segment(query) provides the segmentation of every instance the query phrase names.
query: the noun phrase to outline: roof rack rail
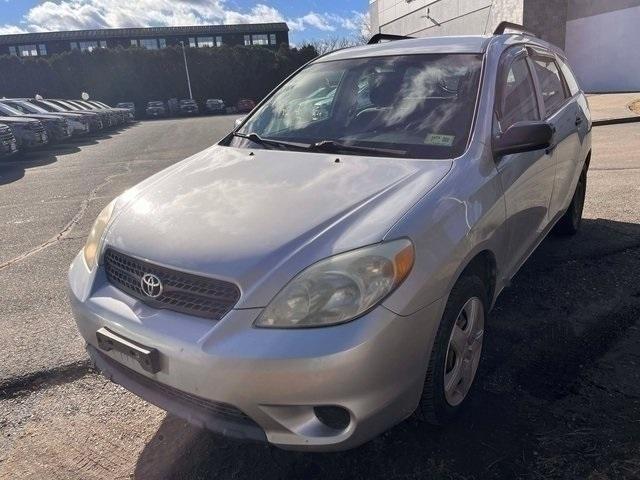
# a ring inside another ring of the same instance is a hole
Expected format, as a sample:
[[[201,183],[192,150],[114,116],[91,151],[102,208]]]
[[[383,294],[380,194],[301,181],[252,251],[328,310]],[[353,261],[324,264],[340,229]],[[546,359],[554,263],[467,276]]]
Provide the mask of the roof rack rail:
[[[368,43],[369,45],[374,44],[382,43],[384,41],[394,41],[415,38],[413,37],[399,35],[379,33],[372,36]]]
[[[517,24],[512,22],[502,21],[497,27],[494,32],[494,35],[500,35],[505,34],[505,30],[514,30],[514,31],[525,35],[537,37],[536,34],[528,30],[522,25]]]

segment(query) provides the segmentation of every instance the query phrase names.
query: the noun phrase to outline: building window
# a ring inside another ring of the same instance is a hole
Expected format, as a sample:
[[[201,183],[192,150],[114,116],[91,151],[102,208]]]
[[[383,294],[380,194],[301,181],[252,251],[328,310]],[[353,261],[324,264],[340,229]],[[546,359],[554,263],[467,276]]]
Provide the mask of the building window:
[[[38,56],[37,48],[36,45],[22,45],[18,47],[19,54],[21,57]]]
[[[223,45],[223,41],[221,36],[217,36],[216,39],[216,46],[220,47],[221,46]]]
[[[81,41],[79,42],[78,43],[79,49],[83,52],[91,52],[96,49],[100,47],[97,41]]]
[[[145,39],[140,39],[140,46],[148,50],[157,50],[158,48],[158,40],[154,38],[150,39],[151,38],[143,38]]]
[[[47,49],[45,44],[41,44],[38,46],[39,52],[39,54],[42,56],[46,56],[47,54]]]
[[[268,45],[269,43],[269,38],[267,34],[256,34],[251,36],[252,38],[252,44],[255,45]]]
[[[198,47],[202,48],[203,47],[213,47],[215,46],[213,37],[198,37],[197,42],[198,43]]]
[[[196,46],[196,42],[195,37],[190,37],[189,40],[189,45],[191,48],[195,48]]]
[[[162,38],[161,38],[159,39],[158,40],[159,48],[163,49],[166,48],[166,39]]]
[[[107,42],[103,40],[99,42],[100,44],[100,48],[107,48]]]
[[[269,37],[269,41],[270,45],[276,45],[277,41],[276,34],[270,34]]]
[[[251,45],[251,35],[244,35],[244,45],[247,46]]]
[[[17,50],[15,46],[9,46],[9,54],[13,56],[17,56]]]
[[[131,46],[136,46],[137,48],[138,44],[138,40],[136,39],[131,39],[130,42],[131,42]]]

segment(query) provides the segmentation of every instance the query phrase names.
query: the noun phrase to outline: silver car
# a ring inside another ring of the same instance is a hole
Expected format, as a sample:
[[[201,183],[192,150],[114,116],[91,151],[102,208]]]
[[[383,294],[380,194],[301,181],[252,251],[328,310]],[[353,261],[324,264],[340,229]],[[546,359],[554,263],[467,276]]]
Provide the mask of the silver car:
[[[591,148],[591,119],[586,99],[560,50],[527,34],[498,34],[491,36],[407,39],[341,50],[313,60],[269,95],[231,134],[212,147],[157,174],[119,196],[102,211],[69,272],[71,301],[79,330],[98,369],[124,387],[192,423],[234,437],[262,440],[286,449],[341,450],[361,445],[418,410],[430,423],[445,424],[465,405],[480,363],[486,322],[498,295],[548,233],[576,234],[581,220]],[[318,109],[296,107],[322,88]]]

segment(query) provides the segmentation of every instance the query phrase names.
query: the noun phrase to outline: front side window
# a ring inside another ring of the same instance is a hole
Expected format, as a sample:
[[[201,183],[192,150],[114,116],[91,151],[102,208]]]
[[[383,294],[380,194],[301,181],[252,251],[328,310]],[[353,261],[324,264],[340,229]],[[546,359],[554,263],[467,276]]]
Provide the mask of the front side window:
[[[463,153],[468,141],[477,95],[481,64],[481,55],[454,54],[444,55],[429,54],[342,60],[315,63],[304,69],[282,87],[250,117],[239,133],[246,135],[255,133],[264,138],[301,143],[307,145],[329,141],[354,149],[359,147],[382,151],[388,156],[406,156],[416,158],[455,158]],[[234,137],[231,144],[237,146],[254,146],[250,140]]]
[[[511,126],[516,123],[522,121],[532,121],[539,120],[539,113],[535,90],[532,75],[525,56],[521,56],[512,62],[508,69],[505,70],[506,76],[502,78],[502,83],[499,87],[500,96],[499,99],[498,118],[500,123],[500,129],[503,133]]]
[[[547,116],[552,115],[559,110],[567,97],[559,70],[557,65],[553,59],[544,57],[534,57],[534,67],[539,83]]]

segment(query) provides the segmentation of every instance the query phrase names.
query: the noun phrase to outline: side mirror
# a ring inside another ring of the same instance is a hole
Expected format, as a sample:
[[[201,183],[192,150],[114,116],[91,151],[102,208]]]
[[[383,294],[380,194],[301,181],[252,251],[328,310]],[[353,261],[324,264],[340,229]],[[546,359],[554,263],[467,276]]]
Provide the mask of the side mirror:
[[[508,128],[499,138],[494,141],[494,152],[496,156],[501,156],[518,153],[545,149],[550,146],[554,133],[552,126],[546,122],[542,121],[528,121],[516,123]]]
[[[238,128],[244,121],[247,117],[245,116],[241,116],[235,120],[235,128]]]

